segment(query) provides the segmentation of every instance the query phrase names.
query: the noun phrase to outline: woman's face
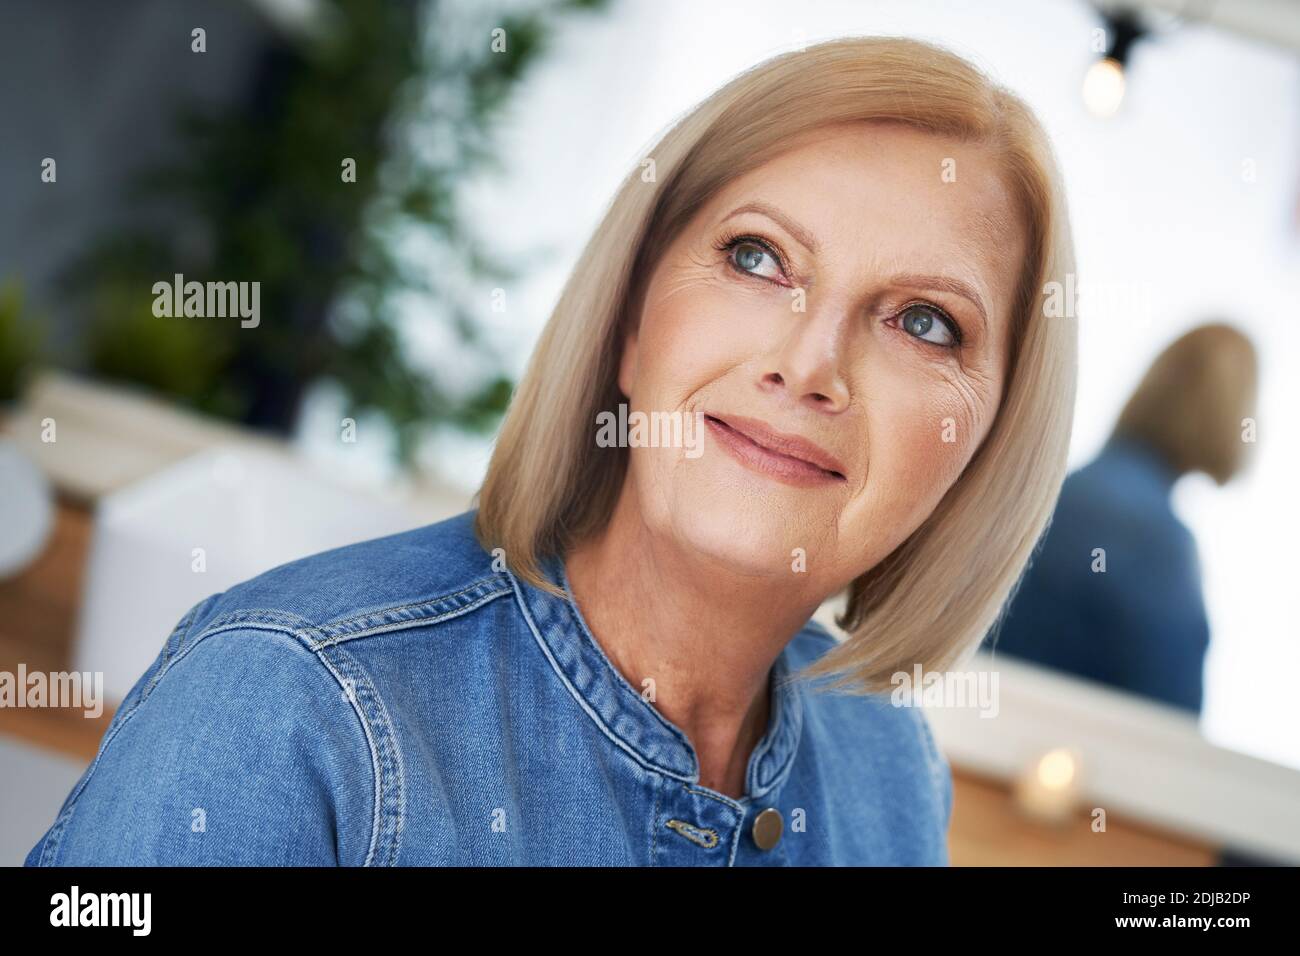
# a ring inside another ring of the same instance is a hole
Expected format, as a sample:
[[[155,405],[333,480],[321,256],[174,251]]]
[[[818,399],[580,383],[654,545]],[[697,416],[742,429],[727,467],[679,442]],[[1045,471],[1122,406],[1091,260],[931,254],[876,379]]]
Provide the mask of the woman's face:
[[[1011,305],[1026,250],[1024,228],[987,150],[893,124],[831,126],[800,138],[782,155],[729,183],[711,199],[661,255],[646,288],[639,326],[625,345],[618,381],[632,411],[704,414],[703,449],[632,447],[628,490],[648,528],[700,557],[718,560],[744,574],[780,577],[812,594],[831,594],[885,557],[926,519],[971,458],[994,421],[1005,373]]]

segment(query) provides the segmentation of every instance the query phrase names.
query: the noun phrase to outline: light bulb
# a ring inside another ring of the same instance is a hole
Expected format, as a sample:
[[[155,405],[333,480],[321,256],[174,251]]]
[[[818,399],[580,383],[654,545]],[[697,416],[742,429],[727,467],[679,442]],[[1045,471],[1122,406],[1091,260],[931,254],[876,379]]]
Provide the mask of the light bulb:
[[[1091,114],[1100,118],[1108,118],[1114,115],[1122,102],[1125,90],[1125,77],[1124,68],[1120,62],[1110,56],[1096,61],[1088,70],[1084,79],[1082,91],[1085,105]]]
[[[1080,793],[1081,755],[1072,749],[1056,748],[1042,755],[1025,769],[1015,782],[1014,792],[1019,808],[1029,816],[1045,823],[1058,824],[1069,822],[1076,811]]]

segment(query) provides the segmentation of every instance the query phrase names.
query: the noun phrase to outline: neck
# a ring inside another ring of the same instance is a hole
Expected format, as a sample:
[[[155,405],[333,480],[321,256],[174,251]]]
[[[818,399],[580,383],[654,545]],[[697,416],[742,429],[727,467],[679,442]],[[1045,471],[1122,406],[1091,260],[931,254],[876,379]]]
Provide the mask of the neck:
[[[684,552],[650,531],[643,521],[626,483],[610,522],[602,532],[572,549],[564,562],[571,589],[592,632],[608,658],[633,687],[653,696],[652,705],[689,737],[699,761],[702,785],[736,798],[743,796],[748,759],[770,722],[770,674],[778,655],[817,608],[817,602],[792,600],[792,589],[773,588],[770,577],[741,575],[712,559]]]

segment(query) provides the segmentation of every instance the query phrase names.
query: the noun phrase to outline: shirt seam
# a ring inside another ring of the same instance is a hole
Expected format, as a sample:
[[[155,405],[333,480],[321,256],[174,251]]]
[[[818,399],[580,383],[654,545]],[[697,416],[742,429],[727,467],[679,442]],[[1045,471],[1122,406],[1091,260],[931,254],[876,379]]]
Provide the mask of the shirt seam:
[[[509,585],[480,594],[466,603],[439,610],[449,598],[442,598],[416,605],[409,605],[402,608],[375,612],[369,617],[374,618],[399,610],[418,608],[420,612],[431,612],[421,616],[380,623],[350,633],[327,635],[326,631],[334,629],[335,625],[308,628],[298,633],[316,651],[346,642],[411,628],[435,625],[470,613],[490,602],[511,593]],[[457,598],[466,592],[458,592]]]
[[[637,764],[643,768],[681,782],[691,784],[693,779],[670,770],[648,759],[636,748],[612,730],[583,694],[573,683],[564,669],[554,657],[536,624],[518,581],[514,582],[516,602],[533,637],[552,669],[573,698],[602,733]]]
[[[391,866],[399,853],[404,820],[404,770],[400,751],[382,698],[361,665],[349,654],[338,658],[348,666],[342,667],[325,653],[343,642],[415,627],[429,626],[467,614],[514,590],[509,576],[498,573],[476,580],[456,590],[424,600],[386,607],[323,624],[315,624],[292,612],[256,608],[227,612],[205,623],[194,636],[190,636],[195,620],[223,594],[214,594],[192,606],[169,635],[162,652],[160,666],[129,707],[114,720],[89,767],[81,777],[43,843],[37,864],[42,866],[55,859],[81,795],[111,743],[168,672],[204,639],[227,631],[242,629],[285,635],[303,644],[339,683],[361,723],[371,758],[371,770],[375,783],[370,845],[363,866],[370,866],[381,853]],[[369,714],[341,676],[341,670],[351,670],[363,677],[376,706],[376,714]],[[389,805],[394,818],[392,841],[386,852],[381,850],[382,816]],[[386,786],[384,767],[390,752],[396,784]]]
[[[147,701],[161,680],[205,639],[223,633],[240,630],[259,631],[287,638],[300,644],[338,681],[338,674],[312,645],[303,636],[288,628],[265,621],[260,623],[250,620],[250,614],[242,612],[228,617],[232,619],[223,622],[220,618],[204,627],[192,641],[185,643],[186,633],[174,652],[166,653],[157,673],[142,690],[132,705],[115,720],[97,750],[95,757],[76,785],[65,807],[52,827],[37,862],[39,866],[53,865],[64,834],[76,810],[81,796],[97,769],[103,756],[121,731]],[[371,754],[371,769],[376,779],[376,795],[380,792],[379,759],[368,718],[356,705],[355,695],[347,695],[360,720]],[[368,867],[376,852],[375,837],[378,831],[377,817],[381,810],[380,800],[376,798],[371,827],[371,842],[364,865]],[[193,611],[173,630],[173,635],[192,620]],[[348,687],[340,681],[340,685],[346,693]],[[391,726],[385,730],[391,738]]]

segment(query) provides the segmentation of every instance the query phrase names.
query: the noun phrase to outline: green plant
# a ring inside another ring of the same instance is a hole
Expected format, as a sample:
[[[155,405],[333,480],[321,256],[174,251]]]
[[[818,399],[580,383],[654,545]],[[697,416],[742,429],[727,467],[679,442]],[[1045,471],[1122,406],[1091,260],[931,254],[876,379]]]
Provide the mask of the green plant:
[[[492,119],[543,50],[557,12],[601,7],[604,0],[543,0],[524,12],[497,13],[488,5],[331,0],[320,36],[302,45],[274,47],[264,56],[255,84],[255,103],[222,115],[189,112],[181,119],[185,161],[152,173],[135,192],[137,202],[166,212],[154,220],[172,224],[99,241],[74,268],[74,289],[89,317],[85,351],[91,368],[107,377],[137,382],[210,413],[285,432],[292,427],[306,387],[322,379],[342,386],[351,415],[377,410],[394,427],[400,456],[409,462],[421,433],[437,422],[480,431],[494,425],[511,392],[501,361],[476,331],[483,303],[466,300],[466,278],[502,282],[513,276],[458,213],[454,189],[470,170],[493,163]],[[259,282],[262,321],[254,330],[226,320],[156,318],[152,312],[152,285],[179,272],[188,279]],[[415,294],[427,305],[429,320],[454,330],[456,367],[479,369],[477,383],[455,390],[410,361],[398,300]],[[414,230],[421,230],[444,250],[436,264],[410,261],[399,245]],[[493,29],[504,30],[505,50],[491,48]],[[355,182],[344,182],[343,161],[355,162]]]
[[[20,393],[24,378],[40,355],[43,327],[38,321],[24,314],[22,286],[18,280],[10,278],[0,283],[0,401],[10,401],[16,399]]]

